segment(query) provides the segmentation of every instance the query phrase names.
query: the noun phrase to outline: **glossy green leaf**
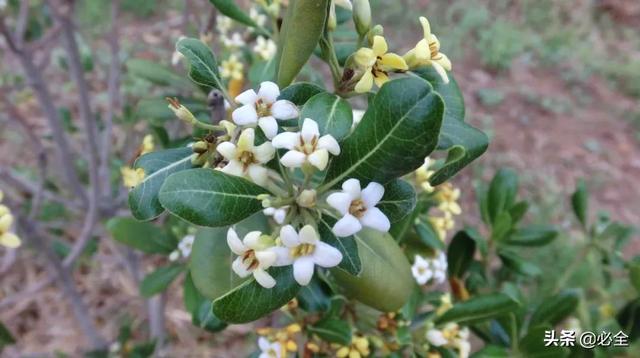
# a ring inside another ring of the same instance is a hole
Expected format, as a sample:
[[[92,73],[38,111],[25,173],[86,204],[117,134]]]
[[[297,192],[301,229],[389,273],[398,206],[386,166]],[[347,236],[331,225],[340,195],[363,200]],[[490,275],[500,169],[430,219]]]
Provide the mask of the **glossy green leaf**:
[[[548,244],[554,240],[557,236],[558,232],[554,227],[548,226],[529,226],[527,227],[515,230],[508,238],[505,242],[505,244],[521,246],[543,246]]]
[[[544,300],[536,309],[533,313],[530,319],[529,325],[534,326],[542,324],[548,324],[554,326],[572,314],[578,307],[580,296],[579,292],[575,290],[564,290],[559,293]]]
[[[328,11],[329,0],[290,0],[285,17],[284,17],[279,38],[278,59],[277,82],[280,87],[284,87],[288,85],[293,81],[312,54],[323,32]]]
[[[291,266],[284,267],[270,268],[268,271],[276,281],[276,285],[273,288],[267,289],[259,285],[252,277],[222,296],[214,300],[212,309],[214,314],[224,321],[231,323],[244,323],[256,320],[281,307],[295,297],[301,287],[295,281],[293,275],[293,270]]]
[[[508,295],[500,293],[471,297],[469,300],[457,303],[440,317],[436,318],[436,324],[442,324],[448,322],[455,322],[466,325],[473,324],[492,319],[515,310],[519,307],[519,303]]]
[[[476,241],[465,231],[458,231],[453,238],[447,251],[448,271],[449,276],[462,278],[472,261],[476,250]]]
[[[347,321],[336,318],[329,318],[320,321],[312,325],[307,327],[309,332],[315,334],[323,340],[332,343],[336,343],[347,347],[351,342],[351,327]]]
[[[213,169],[193,169],[174,174],[166,180],[161,189],[159,196],[162,206],[174,215],[194,224],[213,227],[224,226],[234,224],[262,209],[261,201],[257,199],[257,195],[268,193],[265,189],[243,178],[229,175]]]
[[[173,71],[170,67],[164,66],[155,61],[134,58],[129,60],[125,64],[129,75],[145,79],[157,85],[170,86],[173,88],[188,89],[186,90],[193,89],[192,84],[183,77]]]
[[[500,214],[508,210],[513,206],[518,190],[518,177],[515,171],[511,169],[503,169],[505,168],[499,170],[491,181],[487,195],[487,206],[490,222],[494,223]]]
[[[331,292],[327,285],[321,280],[317,278],[313,278],[309,285],[303,286],[296,297],[300,308],[308,312],[323,312],[328,310],[331,305]]]
[[[168,255],[177,247],[177,240],[159,227],[150,223],[141,222],[131,218],[121,217],[116,217],[111,219],[107,222],[106,227],[115,240],[125,245],[149,254],[163,254]]]
[[[164,182],[169,175],[184,170],[192,168],[191,158],[192,152],[191,148],[177,148],[152,152],[139,157],[134,164],[134,168],[142,168],[145,172],[145,176],[142,182],[129,192],[128,202],[132,213],[135,218],[139,220],[150,220],[160,215],[164,210],[158,198],[158,194]]]
[[[526,260],[515,253],[511,251],[501,250],[498,254],[504,266],[519,274],[527,276],[539,276],[542,272],[539,267],[532,263]]]
[[[300,117],[301,124],[307,117],[315,120],[318,124],[320,135],[330,134],[338,141],[340,141],[349,134],[353,121],[353,113],[350,104],[345,100],[334,94],[323,92],[312,97],[307,101],[302,109]]]
[[[364,229],[355,236],[362,265],[362,271],[359,276],[354,276],[340,269],[332,269],[331,271],[339,285],[343,288],[346,295],[378,310],[388,312],[397,311],[407,302],[414,286],[410,265],[399,246],[390,235],[381,233],[370,229]]]
[[[169,266],[161,267],[144,277],[140,284],[140,294],[145,297],[150,297],[165,290],[178,275],[184,270],[184,266],[175,264]]]
[[[298,106],[302,106],[311,98],[318,94],[326,92],[323,88],[315,84],[307,82],[299,82],[291,85],[287,87],[282,90],[278,99],[288,100]]]
[[[388,218],[393,223],[403,219],[406,216],[412,212],[416,204],[416,194],[412,185],[401,179],[396,179],[391,181],[384,186],[385,189],[383,197],[377,206]]]
[[[187,59],[190,64],[189,76],[193,81],[199,85],[211,88],[223,89],[225,88],[220,80],[218,69],[218,64],[215,56],[211,50],[206,44],[199,40],[194,38],[183,38],[176,43],[176,50],[182,54]]]
[[[324,215],[318,223],[318,231],[320,236],[323,241],[339,250],[342,254],[343,258],[338,267],[353,275],[359,275],[362,269],[361,261],[358,252],[358,246],[354,236],[346,237],[336,237],[331,230],[336,221],[334,218]]]
[[[254,20],[238,6],[237,1],[231,0],[209,0],[217,9],[220,13],[245,25],[252,27],[258,27]]]
[[[403,78],[388,82],[380,89],[356,130],[341,143],[341,155],[334,158],[331,162],[322,188],[327,189],[336,187],[349,178],[359,179],[364,183],[374,181],[383,184],[412,171],[424,164],[424,158],[430,154],[436,145],[444,111],[444,104],[440,96],[433,92],[429,83],[417,78]]]
[[[198,290],[193,282],[192,276],[190,271],[188,271],[185,276],[183,284],[183,302],[185,307],[187,311],[193,314],[196,313],[200,306],[200,303],[206,299]]]
[[[576,191],[572,194],[571,199],[572,206],[574,213],[584,228],[587,226],[588,216],[588,200],[589,194],[584,180],[579,180],[576,187]]]

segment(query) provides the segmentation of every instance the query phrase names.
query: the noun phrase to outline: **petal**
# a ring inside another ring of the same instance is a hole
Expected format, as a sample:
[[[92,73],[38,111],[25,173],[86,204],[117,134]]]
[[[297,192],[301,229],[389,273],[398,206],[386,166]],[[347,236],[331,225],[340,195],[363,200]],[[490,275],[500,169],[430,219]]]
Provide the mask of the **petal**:
[[[264,167],[260,165],[253,164],[249,166],[248,171],[249,178],[255,183],[261,186],[263,186],[267,183],[268,177],[268,170]]]
[[[287,225],[283,227],[282,227],[280,231],[280,238],[283,244],[289,248],[298,246],[300,243],[300,241],[297,233],[292,225]]]
[[[341,219],[333,226],[332,230],[335,235],[339,237],[345,237],[350,236],[358,232],[363,228],[359,220],[353,216],[348,214]]]
[[[277,258],[277,254],[274,252],[270,250],[257,250],[259,251],[255,251],[256,258],[258,259],[259,263],[259,267],[263,269],[266,269],[270,267],[275,263]]]
[[[429,21],[426,18],[426,17],[421,16],[419,19],[423,29],[423,35],[425,39],[429,38],[431,34],[431,30]]]
[[[407,70],[408,66],[405,61],[402,57],[396,54],[392,53],[387,53],[381,57],[381,64],[387,67],[400,70]]]
[[[262,117],[258,119],[258,124],[267,138],[270,139],[274,137],[278,134],[278,125],[276,119],[272,116],[268,116],[266,117]]]
[[[305,143],[311,143],[314,137],[319,137],[319,131],[317,122],[309,118],[305,118],[302,127],[300,134],[302,138]]]
[[[301,285],[304,286],[308,285],[311,280],[313,276],[314,270],[314,260],[310,257],[300,257],[293,262],[294,276],[295,280]]]
[[[253,128],[247,128],[242,131],[238,140],[237,145],[237,149],[240,153],[241,152],[253,149],[254,145],[255,133]]]
[[[275,286],[276,282],[274,278],[268,273],[264,270],[259,268],[253,271],[253,275],[255,279],[259,284],[265,288],[271,288]]]
[[[385,54],[388,50],[388,46],[386,41],[384,37],[377,35],[378,36],[374,36],[372,48],[373,52],[376,56],[381,56]]]
[[[276,209],[272,207],[268,207],[263,210],[263,214],[267,216],[273,216],[275,213]]]
[[[307,157],[308,162],[320,170],[324,170],[326,167],[328,163],[328,151],[325,149],[319,149],[314,152]]]
[[[7,232],[1,235],[0,236],[0,246],[4,246],[8,248],[16,248],[20,246],[21,245],[21,241],[19,237],[13,233],[9,232]]]
[[[374,78],[374,80],[376,84],[378,87],[382,87],[385,83],[389,81],[389,76],[384,73],[378,73]]]
[[[221,171],[227,174],[238,176],[243,176],[243,166],[239,161],[235,160],[230,160],[221,170]]]
[[[276,255],[276,260],[273,264],[273,266],[278,267],[291,265],[294,261],[292,256],[290,254],[291,250],[289,248],[280,246],[281,247],[274,247],[269,250],[272,250]]]
[[[331,135],[327,134],[319,138],[318,142],[317,147],[321,149],[327,149],[331,154],[335,155],[339,155],[341,151],[338,143],[335,138]]]
[[[272,105],[271,110],[272,115],[279,120],[283,120],[297,118],[299,114],[298,108],[291,102],[287,100],[278,100]]]
[[[369,227],[382,232],[388,232],[390,228],[390,224],[389,220],[383,212],[379,209],[374,207],[372,208],[368,208],[364,214],[360,219],[361,225]]]
[[[236,232],[233,228],[229,228],[228,232],[227,233],[227,241],[228,245],[233,253],[237,255],[243,255],[247,250],[247,248],[243,243],[238,236]]]
[[[335,248],[334,247],[323,242],[317,242],[313,256],[315,264],[325,268],[328,268],[336,266],[342,261],[343,257],[340,251]]]
[[[246,266],[243,264],[242,259],[241,257],[238,257],[233,261],[232,266],[232,270],[239,276],[243,278],[248,276],[251,272],[247,270]]]
[[[281,208],[276,210],[273,216],[274,219],[277,224],[281,224],[284,223],[286,216],[287,212],[285,209]]]
[[[365,189],[362,190],[361,197],[365,204],[366,208],[374,207],[381,200],[384,195],[385,190],[381,184],[374,182],[370,182]]]
[[[338,211],[342,216],[347,214],[352,201],[351,195],[347,193],[337,192],[339,193],[333,193],[327,197],[327,203]]]
[[[234,144],[230,142],[224,142],[217,145],[216,150],[224,157],[229,160],[235,158],[237,153],[235,144]]]
[[[270,342],[264,337],[259,337],[258,341],[258,345],[261,351],[265,351],[269,349],[270,347]]]
[[[280,91],[278,85],[270,81],[266,81],[261,83],[257,96],[260,100],[261,99],[270,104],[274,103],[277,99],[280,94]]]
[[[447,74],[445,69],[437,62],[432,62],[432,65],[433,67],[440,76],[445,84],[448,84],[449,82],[448,74]]]
[[[445,70],[450,71],[451,71],[452,67],[451,61],[449,59],[445,54],[441,53],[439,53],[440,57],[437,61],[437,63],[441,65]]]
[[[258,99],[258,95],[256,93],[253,89],[250,89],[245,91],[238,95],[235,99],[235,101],[244,105],[249,105],[249,104],[253,106],[257,100]]]
[[[257,112],[253,104],[248,104],[235,109],[232,113],[232,118],[235,123],[239,125],[244,125],[253,124],[257,122],[258,118]]]
[[[300,243],[313,244],[314,244],[319,241],[319,238],[317,233],[313,226],[309,225],[305,225],[302,229],[301,228],[298,235]]]
[[[258,162],[263,164],[268,162],[273,158],[275,154],[275,150],[273,146],[270,142],[266,142],[254,148],[253,152],[255,156],[255,158]]]
[[[363,75],[354,88],[357,93],[365,93],[370,91],[373,86],[373,82],[374,78],[373,75],[370,70],[367,70]]]
[[[437,346],[441,346],[447,344],[448,342],[441,331],[436,329],[431,329],[426,332],[426,337],[430,344],[431,344],[437,347]]]
[[[344,192],[350,194],[352,201],[361,197],[361,188],[359,180],[357,179],[352,178],[347,180],[342,184],[342,188]]]
[[[259,248],[259,242],[260,236],[263,234],[259,231],[253,231],[248,233],[244,236],[243,241],[244,245],[254,250]]]
[[[281,157],[280,161],[283,165],[287,167],[292,168],[300,167],[305,162],[307,157],[304,153],[294,150],[289,150],[285,155]]]
[[[276,148],[292,149],[299,143],[300,137],[299,133],[288,132],[284,132],[275,136],[272,141],[272,145]]]
[[[374,65],[377,59],[372,49],[366,48],[361,48],[355,53],[354,58],[355,62],[361,67],[369,69]]]

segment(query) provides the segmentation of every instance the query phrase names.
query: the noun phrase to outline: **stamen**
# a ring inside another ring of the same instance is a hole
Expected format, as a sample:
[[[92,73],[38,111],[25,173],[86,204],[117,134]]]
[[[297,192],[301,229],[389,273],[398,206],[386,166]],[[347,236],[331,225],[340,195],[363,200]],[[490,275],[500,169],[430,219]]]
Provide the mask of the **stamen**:
[[[357,200],[352,201],[349,208],[349,213],[354,216],[358,218],[360,218],[363,216],[367,209],[364,203],[361,199],[357,199]]]

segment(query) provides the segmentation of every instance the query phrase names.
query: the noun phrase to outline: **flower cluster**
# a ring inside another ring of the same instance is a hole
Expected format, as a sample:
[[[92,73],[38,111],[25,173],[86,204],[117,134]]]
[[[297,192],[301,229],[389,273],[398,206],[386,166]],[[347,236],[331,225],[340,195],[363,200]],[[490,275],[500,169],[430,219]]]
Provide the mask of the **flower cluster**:
[[[369,346],[369,340],[365,337],[361,335],[354,335],[351,340],[350,344],[346,346],[338,346],[334,347],[337,349],[335,355],[339,358],[354,358],[367,357],[371,354]]]
[[[443,347],[455,349],[457,351],[460,358],[465,358],[469,357],[471,346],[469,340],[470,333],[468,327],[461,328],[457,323],[451,322],[440,328],[431,328],[426,333],[426,339],[433,347]]]
[[[183,237],[178,244],[177,249],[170,253],[169,258],[170,261],[176,261],[182,257],[184,260],[190,256],[194,240],[195,240],[195,235],[190,234]]]
[[[261,353],[258,357],[265,358],[285,358],[289,352],[295,352],[298,350],[298,346],[296,342],[296,336],[302,329],[300,325],[295,323],[280,329],[276,329],[271,327],[265,327],[257,329],[257,332],[260,337],[258,339],[258,345]]]
[[[14,233],[10,231],[12,225],[14,220],[13,216],[10,211],[9,208],[4,205],[0,204],[0,246],[4,246],[8,248],[16,248],[21,245],[21,241],[19,237]],[[0,202],[2,202],[4,195],[2,191],[0,191]]]
[[[444,252],[440,251],[432,257],[424,257],[416,254],[414,258],[414,263],[412,267],[412,273],[416,281],[420,285],[424,285],[428,283],[441,284],[446,280],[447,264],[447,259]]]

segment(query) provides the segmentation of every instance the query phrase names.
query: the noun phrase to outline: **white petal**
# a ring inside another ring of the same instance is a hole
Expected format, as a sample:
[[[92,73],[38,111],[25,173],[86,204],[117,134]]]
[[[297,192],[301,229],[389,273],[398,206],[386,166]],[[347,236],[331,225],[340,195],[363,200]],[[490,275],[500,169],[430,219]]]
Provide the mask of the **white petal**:
[[[324,149],[328,150],[331,154],[335,155],[339,155],[341,151],[338,143],[333,136],[329,135],[325,135],[321,137],[320,137],[318,141],[318,148]]]
[[[300,134],[305,143],[310,143],[314,137],[319,137],[319,133],[318,124],[313,120],[309,118],[306,118],[303,123],[303,125]]]
[[[275,286],[276,282],[274,278],[268,273],[262,269],[259,268],[253,271],[253,275],[255,279],[259,284],[265,288],[271,288]]]
[[[259,267],[263,269],[266,269],[270,267],[275,263],[277,258],[277,254],[274,252],[270,250],[257,250],[259,251],[255,251],[256,258],[258,259],[259,263]]]
[[[271,110],[272,115],[279,120],[283,120],[297,118],[299,114],[298,108],[291,102],[287,100],[278,100],[272,105]]]
[[[273,116],[268,116],[266,117],[262,117],[258,119],[258,124],[268,139],[272,139],[274,137],[278,134],[278,124],[276,120]]]
[[[258,92],[258,98],[259,98],[270,104],[276,102],[277,98],[280,94],[279,87],[274,83],[269,81],[261,82],[260,88]]]
[[[431,329],[426,332],[426,337],[430,344],[434,345],[435,346],[440,346],[444,345],[448,343],[447,339],[444,336],[442,332],[436,329]]]
[[[271,143],[270,142],[266,142],[254,148],[253,152],[255,156],[255,159],[260,163],[264,164],[268,162],[273,158],[275,154],[275,150]]]
[[[449,80],[448,75],[446,71],[440,64],[436,62],[432,62],[432,65],[433,67],[443,80],[444,84],[448,84],[449,82]]]
[[[293,264],[294,272],[294,277],[298,284],[304,286],[308,285],[311,280],[313,276],[314,270],[314,260],[310,257],[301,257],[295,260]]]
[[[300,140],[300,136],[298,133],[288,132],[284,132],[275,136],[272,141],[272,145],[276,148],[283,148],[291,150],[297,145],[298,145]]]
[[[235,109],[232,113],[232,118],[235,123],[239,125],[244,125],[253,124],[257,122],[258,118],[257,112],[253,104],[248,104]]]
[[[368,208],[364,214],[360,219],[363,226],[366,226],[382,232],[387,232],[390,228],[390,224],[389,220],[384,213],[377,208],[373,207],[374,208]]]
[[[222,168],[221,171],[227,174],[238,176],[242,176],[243,174],[243,166],[239,161],[235,160],[232,160]]]
[[[287,212],[285,209],[281,208],[276,210],[273,216],[274,219],[277,224],[283,224],[286,217]]]
[[[243,278],[248,276],[251,272],[247,270],[247,269],[243,262],[241,257],[238,257],[233,261],[232,266],[232,270],[239,276]]]
[[[313,254],[313,258],[316,265],[327,268],[333,267],[338,265],[342,260],[343,256],[339,250],[334,247],[323,242],[318,242],[316,245],[315,250]]]
[[[219,144],[216,148],[217,151],[224,157],[229,160],[235,158],[237,153],[235,144],[234,144],[230,142],[224,142]]]
[[[345,237],[350,236],[358,232],[363,228],[359,220],[353,216],[349,214],[347,214],[335,224],[332,230],[335,235],[339,237]]]
[[[247,248],[243,243],[238,236],[236,232],[233,228],[230,228],[227,233],[227,242],[232,252],[237,255],[241,255],[245,253],[247,250]]]
[[[369,208],[375,206],[382,198],[384,194],[384,188],[381,184],[374,182],[370,182],[366,188],[362,190],[362,199],[368,209]]]
[[[289,150],[285,155],[281,157],[280,162],[285,166],[291,168],[296,168],[301,166],[305,162],[307,157],[304,153],[294,150]]]
[[[302,243],[310,244],[314,244],[319,241],[318,235],[315,229],[310,225],[306,225],[301,229],[300,229],[298,237],[299,237],[299,241]]]
[[[263,186],[267,183],[268,177],[268,170],[264,167],[260,165],[253,164],[248,167],[248,174],[250,179],[255,183],[261,186]]]
[[[328,151],[325,149],[319,149],[314,152],[307,157],[308,162],[318,169],[323,171],[326,167],[328,163]]]
[[[254,104],[257,102],[258,96],[254,90],[253,89],[249,89],[239,94],[235,99],[235,101],[244,105]]]
[[[289,248],[298,246],[300,243],[300,241],[297,233],[292,225],[287,225],[283,227],[282,227],[280,231],[280,238],[283,244]]]
[[[278,267],[291,265],[294,262],[293,258],[290,254],[290,249],[286,247],[274,247],[269,250],[272,250],[276,255],[276,260],[273,264],[273,266]]]
[[[259,337],[258,341],[258,345],[261,351],[265,351],[269,349],[270,347],[271,346],[269,341],[264,337]]]
[[[327,198],[327,203],[334,208],[339,211],[342,216],[347,214],[352,201],[351,195],[347,193],[339,192],[331,194]]]
[[[275,213],[276,209],[272,207],[268,207],[263,210],[263,214],[267,216],[273,216]]]
[[[361,188],[360,183],[358,179],[347,179],[342,185],[342,189],[351,196],[352,200],[354,200],[360,198],[361,194]]]

